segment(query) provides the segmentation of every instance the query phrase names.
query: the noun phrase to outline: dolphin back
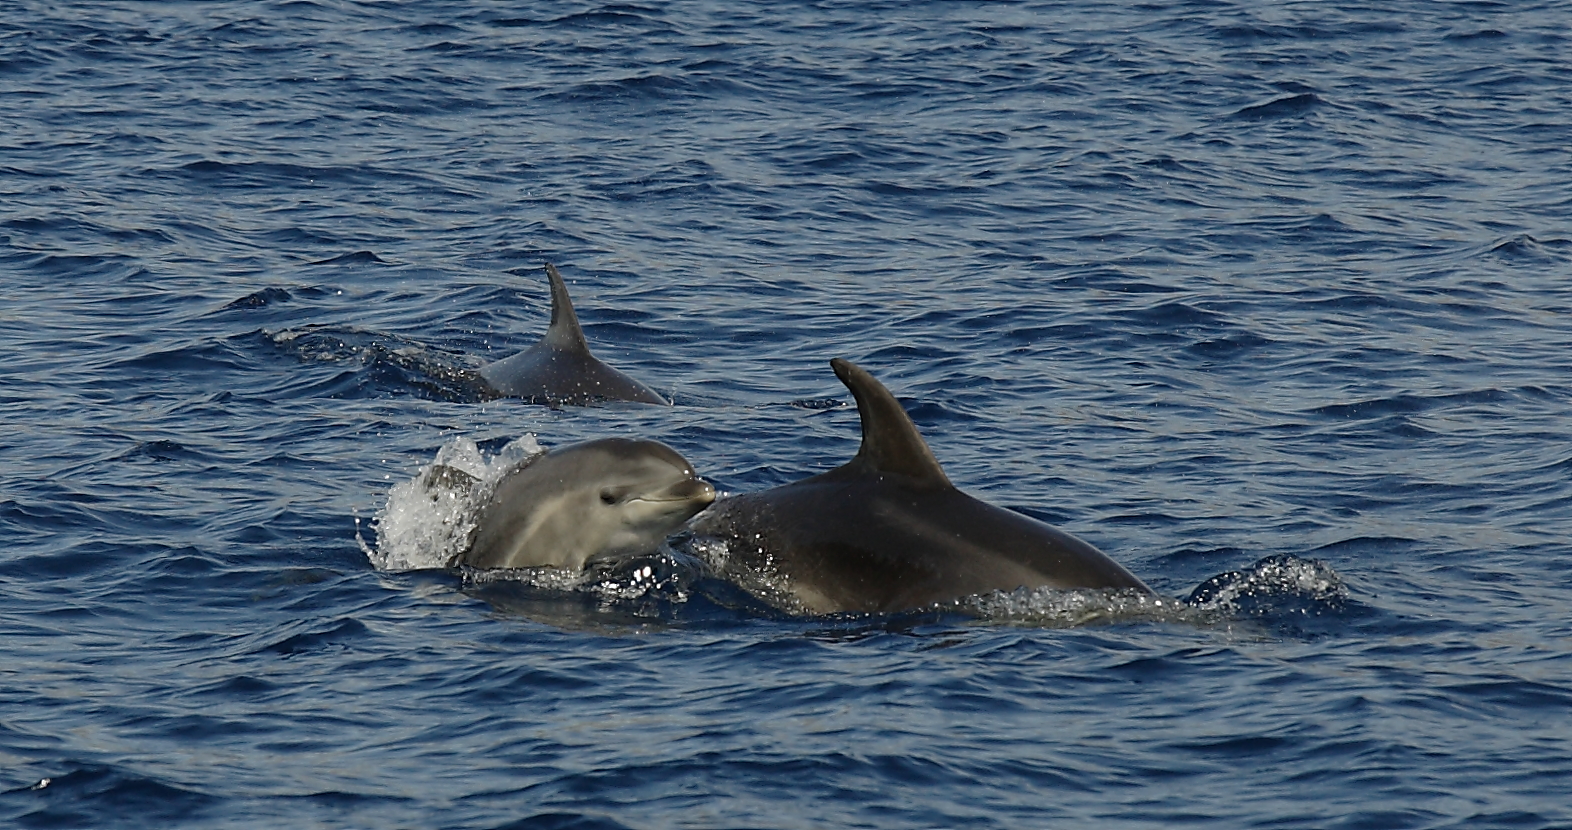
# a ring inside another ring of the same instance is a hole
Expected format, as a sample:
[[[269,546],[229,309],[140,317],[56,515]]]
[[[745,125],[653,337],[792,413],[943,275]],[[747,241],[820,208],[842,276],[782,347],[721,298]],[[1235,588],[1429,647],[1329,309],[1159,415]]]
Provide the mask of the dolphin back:
[[[582,405],[606,401],[625,401],[667,405],[669,401],[642,383],[603,363],[591,354],[564,282],[554,265],[546,264],[552,299],[551,323],[542,339],[524,351],[482,367],[478,373],[498,394],[550,405]]]
[[[808,613],[903,611],[991,591],[1044,587],[1058,589],[1131,589],[1151,593],[1142,581],[1093,546],[1068,533],[1024,515],[980,501],[954,487],[898,401],[882,384],[855,364],[837,358],[831,366],[857,399],[863,435],[858,454],[841,467],[794,483],[717,503],[693,522],[694,533],[726,542],[723,570],[744,581],[753,580]]]
[[[732,573],[756,571],[808,613],[858,612],[877,613],[915,609],[987,592],[1020,588],[1085,589],[1129,589],[1151,592],[1141,580],[1093,546],[1075,536],[1017,512],[987,504],[952,487],[942,490],[917,487],[894,476],[852,478],[825,475],[766,491],[727,499],[699,516],[692,529],[699,535],[723,539],[727,544],[726,569]]]

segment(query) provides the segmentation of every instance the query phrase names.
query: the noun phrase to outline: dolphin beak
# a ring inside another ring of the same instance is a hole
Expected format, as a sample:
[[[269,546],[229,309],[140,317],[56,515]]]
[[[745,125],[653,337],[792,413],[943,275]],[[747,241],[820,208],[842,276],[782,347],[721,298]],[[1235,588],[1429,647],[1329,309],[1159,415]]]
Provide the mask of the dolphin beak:
[[[701,508],[712,503],[716,497],[715,488],[708,482],[696,478],[682,480],[657,493],[641,497],[637,500],[649,502],[680,502],[696,504]]]
[[[715,487],[702,479],[691,479],[676,487],[676,492],[683,493],[686,499],[701,505],[712,504],[716,497]]]

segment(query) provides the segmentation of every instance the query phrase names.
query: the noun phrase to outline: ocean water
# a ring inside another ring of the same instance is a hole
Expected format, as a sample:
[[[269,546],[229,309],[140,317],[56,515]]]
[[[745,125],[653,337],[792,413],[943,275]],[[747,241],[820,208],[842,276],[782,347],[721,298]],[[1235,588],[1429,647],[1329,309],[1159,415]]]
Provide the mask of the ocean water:
[[[1572,9],[1563,3],[1146,3],[296,2],[0,3],[0,821],[13,827],[868,828],[1565,828],[1572,823]],[[442,543],[441,515],[399,510],[398,494],[442,451],[485,463],[507,449],[624,434],[668,442],[727,494],[774,487],[840,464],[857,450],[857,416],[829,358],[856,360],[898,395],[959,487],[1085,537],[1173,600],[1177,610],[1116,608],[1095,596],[1013,592],[900,615],[797,618],[690,567],[683,545],[580,579],[498,579],[423,566]],[[547,322],[544,262],[561,267],[596,355],[673,398],[676,405],[551,408],[487,396],[472,370],[533,343]]]

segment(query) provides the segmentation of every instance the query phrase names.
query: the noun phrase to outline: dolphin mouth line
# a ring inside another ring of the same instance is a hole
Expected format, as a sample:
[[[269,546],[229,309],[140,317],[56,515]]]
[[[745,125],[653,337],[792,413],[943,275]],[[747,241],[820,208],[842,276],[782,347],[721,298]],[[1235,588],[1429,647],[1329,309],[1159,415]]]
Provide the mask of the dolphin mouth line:
[[[628,501],[633,501],[657,503],[684,502],[688,502],[702,500],[694,496],[678,496],[666,498],[641,497],[630,499]],[[713,501],[715,496],[711,495],[708,501]]]

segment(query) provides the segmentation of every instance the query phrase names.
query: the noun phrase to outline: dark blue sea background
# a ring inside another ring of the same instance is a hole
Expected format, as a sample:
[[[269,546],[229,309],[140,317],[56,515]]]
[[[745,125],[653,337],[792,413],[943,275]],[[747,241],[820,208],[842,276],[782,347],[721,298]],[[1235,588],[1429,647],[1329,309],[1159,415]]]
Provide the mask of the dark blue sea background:
[[[1562,2],[662,2],[0,2],[0,824],[22,828],[1572,828],[1572,9]],[[827,361],[854,359],[898,395],[958,487],[1080,535],[1175,600],[1216,576],[1210,594],[1174,613],[1112,614],[1089,599],[1017,592],[893,616],[791,617],[690,566],[679,539],[646,561],[575,585],[480,579],[440,568],[390,566],[394,493],[446,448],[471,443],[488,458],[527,435],[548,447],[609,435],[666,441],[726,494],[761,490],[832,468],[857,451],[858,415]],[[548,320],[545,262],[561,267],[595,354],[676,402],[554,408],[485,395],[473,370],[534,343]]]

